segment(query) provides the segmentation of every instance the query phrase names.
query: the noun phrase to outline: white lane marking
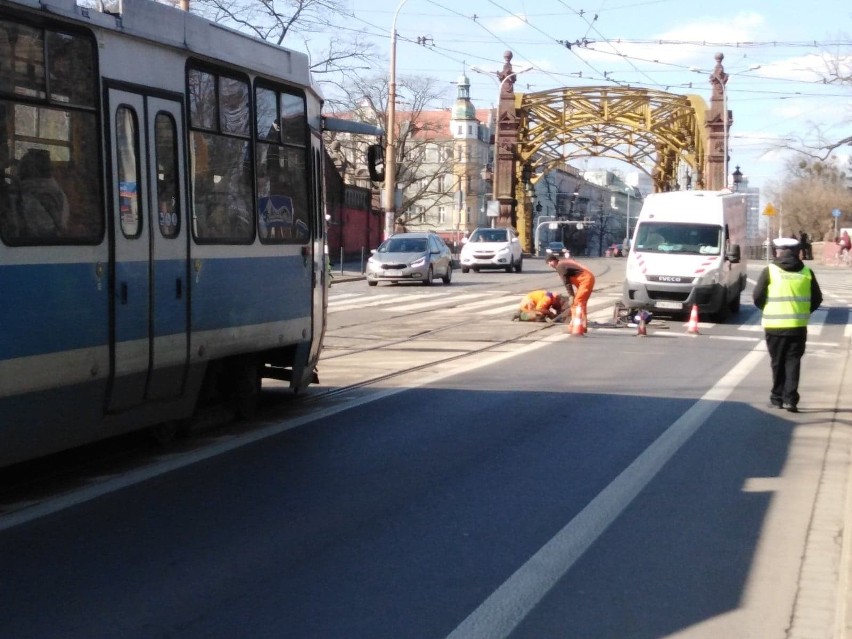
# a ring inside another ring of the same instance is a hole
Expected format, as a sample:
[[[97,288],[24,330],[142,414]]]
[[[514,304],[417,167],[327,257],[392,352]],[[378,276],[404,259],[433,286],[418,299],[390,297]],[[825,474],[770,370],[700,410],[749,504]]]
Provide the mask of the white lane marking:
[[[432,307],[444,307],[448,305],[457,303],[469,299],[475,299],[481,296],[475,293],[469,293],[451,297],[438,297],[425,301],[416,303],[408,304],[395,305],[393,310],[398,311],[404,311],[417,310]],[[457,310],[455,309],[447,309],[450,310]]]
[[[506,305],[479,311],[478,314],[488,316],[503,314],[506,314],[508,318],[511,318],[513,314],[519,310],[520,304],[519,300]]]
[[[716,409],[766,355],[755,347],[723,378],[677,420],[669,428],[572,520],[537,552],[458,626],[446,639],[499,639],[508,637],[519,624],[592,544],[653,478],[686,441],[704,424]]]

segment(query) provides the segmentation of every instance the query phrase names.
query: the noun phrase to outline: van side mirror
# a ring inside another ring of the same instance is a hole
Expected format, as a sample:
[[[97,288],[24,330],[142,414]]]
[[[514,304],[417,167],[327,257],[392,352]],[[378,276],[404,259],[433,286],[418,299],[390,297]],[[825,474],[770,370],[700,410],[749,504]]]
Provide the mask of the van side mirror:
[[[385,179],[385,166],[384,147],[378,144],[368,146],[367,153],[368,170],[371,180],[382,183]]]

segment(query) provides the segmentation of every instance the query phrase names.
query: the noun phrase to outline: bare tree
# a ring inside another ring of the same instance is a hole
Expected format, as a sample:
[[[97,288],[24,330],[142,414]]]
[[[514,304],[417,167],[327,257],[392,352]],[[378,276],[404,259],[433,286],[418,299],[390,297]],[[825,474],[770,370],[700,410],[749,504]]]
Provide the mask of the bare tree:
[[[810,158],[823,161],[827,159],[838,149],[845,146],[852,146],[852,135],[847,135],[838,139],[832,137],[825,132],[825,127],[814,123],[811,130],[807,136],[792,134],[787,138],[791,141],[781,147],[794,150]],[[852,49],[847,45],[832,53],[824,52],[822,56],[823,69],[813,69],[822,79],[822,84],[840,86],[852,90]],[[852,125],[852,110],[845,122]]]
[[[422,227],[437,226],[435,211],[439,206],[453,206],[452,198],[458,187],[453,174],[454,161],[452,140],[446,117],[434,117],[437,111],[429,106],[443,97],[438,81],[431,78],[407,76],[397,79],[396,140],[396,182],[403,195],[396,224],[406,227],[412,225]],[[375,124],[383,129],[387,129],[388,78],[383,76],[354,81],[347,86],[345,98],[335,104],[338,117],[350,117]],[[346,158],[363,157],[364,146],[376,140],[345,134],[326,134]],[[357,163],[345,162],[352,165],[354,169]]]
[[[789,161],[786,168],[786,175],[782,186],[776,185],[770,188],[770,195],[780,206],[783,217],[783,234],[790,235],[806,232],[817,241],[834,239],[834,219],[831,214],[833,210],[838,209],[842,211],[846,219],[852,219],[852,165],[848,161],[845,167],[836,159],[831,158],[826,161],[806,159],[794,159]]]
[[[358,71],[372,68],[376,57],[374,45],[368,41],[365,32],[352,29],[352,21],[347,19],[346,3],[342,0],[190,0],[190,10],[218,23],[224,24],[280,46],[287,40],[289,47],[298,48],[303,45],[310,57],[312,70],[319,81],[335,86],[342,86]],[[313,49],[314,41],[322,43]]]

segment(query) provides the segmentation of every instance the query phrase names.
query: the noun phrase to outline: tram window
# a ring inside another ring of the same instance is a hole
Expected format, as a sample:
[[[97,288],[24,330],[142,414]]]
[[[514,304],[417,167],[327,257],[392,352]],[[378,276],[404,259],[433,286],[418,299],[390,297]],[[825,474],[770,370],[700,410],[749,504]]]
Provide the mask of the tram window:
[[[132,238],[138,237],[142,231],[142,227],[139,209],[139,150],[138,127],[135,112],[128,107],[122,106],[117,109],[115,126],[116,134],[117,178],[117,189],[119,197],[119,216],[121,229],[125,237]]]
[[[251,241],[254,235],[252,211],[252,199],[249,142],[244,140],[192,131],[194,185],[193,198],[194,232],[199,241],[241,243]]]
[[[296,144],[304,146],[306,144],[307,130],[307,124],[305,102],[304,97],[285,93],[281,93],[281,123],[282,141],[285,143]]]
[[[190,123],[193,128],[200,128],[208,130],[215,130],[217,118],[216,85],[216,79],[213,74],[190,68],[188,72],[188,80],[190,112]]]
[[[249,127],[250,117],[248,84],[241,80],[221,76],[219,85],[220,101],[220,124],[222,132],[245,136],[249,136]]]
[[[256,97],[255,101],[256,109],[256,123],[258,139],[265,140],[276,143],[280,141],[280,127],[278,120],[277,100],[278,96],[277,92],[259,87],[256,91]]]
[[[93,75],[81,75],[84,70],[87,74],[94,68],[94,46],[92,38],[37,29],[0,19],[0,60],[11,61],[0,66],[0,237],[6,245],[92,244],[101,241],[104,226],[99,159],[98,130],[95,111],[96,79]],[[82,71],[74,74],[64,66],[69,56],[78,56]]]
[[[258,177],[258,218],[259,234],[262,240],[269,242],[306,243],[311,239],[311,221],[308,194],[308,173],[305,149],[259,143],[257,154],[259,164]]]
[[[257,135],[256,155],[258,235],[264,243],[305,243],[310,241],[313,225],[310,211],[309,182],[306,141],[307,137],[307,121],[304,97],[257,86],[255,95]]]
[[[155,147],[157,171],[157,185],[158,223],[161,234],[167,238],[177,237],[180,231],[181,215],[178,194],[177,153],[177,141],[176,124],[172,116],[166,113],[158,113],[155,120]]]
[[[42,29],[37,29],[4,20],[0,22],[0,60],[10,61],[1,65],[0,90],[32,98],[42,99],[46,98],[43,33]]]
[[[193,197],[192,205],[193,233],[196,241],[208,243],[250,243],[254,238],[255,229],[252,181],[252,150],[249,137],[251,120],[248,81],[190,68],[187,75],[191,117],[191,130]]]
[[[50,99],[55,101],[90,107],[95,107],[95,84],[92,79],[96,75],[94,50],[90,40],[63,33],[49,32],[47,40],[48,52],[48,70]]]

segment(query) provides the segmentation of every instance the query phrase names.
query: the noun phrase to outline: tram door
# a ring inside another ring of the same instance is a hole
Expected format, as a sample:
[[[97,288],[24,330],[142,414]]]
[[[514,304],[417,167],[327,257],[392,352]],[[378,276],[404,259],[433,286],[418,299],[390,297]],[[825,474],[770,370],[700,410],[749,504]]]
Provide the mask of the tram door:
[[[174,398],[183,393],[188,355],[188,229],[184,222],[186,207],[183,118],[181,102],[114,89],[109,90],[111,181],[114,253],[113,348],[112,381],[109,410],[118,411],[152,400]]]

